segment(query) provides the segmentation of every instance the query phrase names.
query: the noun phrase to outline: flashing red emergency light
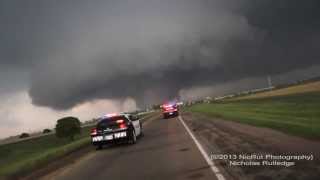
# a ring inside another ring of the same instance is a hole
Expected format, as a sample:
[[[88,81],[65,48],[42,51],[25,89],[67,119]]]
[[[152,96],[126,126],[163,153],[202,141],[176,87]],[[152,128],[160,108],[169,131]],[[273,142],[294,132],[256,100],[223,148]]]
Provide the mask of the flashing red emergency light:
[[[91,129],[91,131],[90,135],[93,136],[97,135],[97,130],[98,129],[95,128]]]

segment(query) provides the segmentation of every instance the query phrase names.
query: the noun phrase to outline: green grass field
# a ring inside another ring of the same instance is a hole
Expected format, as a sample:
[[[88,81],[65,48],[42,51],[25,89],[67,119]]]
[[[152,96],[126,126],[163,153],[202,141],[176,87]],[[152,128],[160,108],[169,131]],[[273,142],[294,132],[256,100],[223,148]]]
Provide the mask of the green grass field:
[[[57,138],[54,134],[41,137],[24,141],[0,146],[0,178],[18,173],[22,174],[33,170],[38,167],[47,163],[51,160],[64,155],[90,143],[89,132],[92,127],[83,128],[81,134],[76,136],[75,141],[71,142],[70,140],[66,139],[61,139]]]
[[[230,101],[220,102],[209,104],[201,104],[195,105],[187,109],[188,110],[194,112],[203,113],[211,116],[220,117],[227,120],[231,120],[252,125],[271,128],[291,134],[314,139],[320,139],[320,92],[311,92],[309,93],[288,95],[284,96],[267,97],[255,99],[249,99]]]
[[[235,100],[251,99],[264,98],[270,97],[281,96],[282,96],[298,94],[305,93],[320,92],[320,81],[314,81],[316,82],[311,82],[303,84],[300,84],[283,88],[277,89],[270,91],[263,92],[257,93],[252,94],[238,97],[229,99],[232,101]]]

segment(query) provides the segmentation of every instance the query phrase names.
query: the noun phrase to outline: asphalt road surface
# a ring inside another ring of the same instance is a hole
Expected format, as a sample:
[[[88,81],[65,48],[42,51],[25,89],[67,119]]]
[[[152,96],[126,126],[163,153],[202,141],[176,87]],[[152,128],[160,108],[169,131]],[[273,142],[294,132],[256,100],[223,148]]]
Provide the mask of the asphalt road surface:
[[[94,151],[80,158],[76,162],[46,176],[41,179],[76,180],[86,180],[90,179],[95,180],[103,179],[120,180],[140,180],[144,179],[149,180],[165,180],[179,180],[177,179],[186,180],[214,180],[218,179],[216,174],[212,166],[208,164],[200,149],[186,129],[179,118],[163,119],[159,117],[148,122],[144,127],[144,136],[134,145],[122,145],[107,147],[99,151]]]

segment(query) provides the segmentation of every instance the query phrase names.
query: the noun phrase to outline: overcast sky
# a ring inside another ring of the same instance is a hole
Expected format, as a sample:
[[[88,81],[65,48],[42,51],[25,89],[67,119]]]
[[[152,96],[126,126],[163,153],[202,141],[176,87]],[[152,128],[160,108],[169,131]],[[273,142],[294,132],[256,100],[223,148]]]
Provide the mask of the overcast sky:
[[[73,1],[69,0],[52,1],[46,0],[30,0],[26,1],[10,0],[1,0],[0,5],[0,117],[0,125],[1,137],[54,125],[57,118],[67,115],[73,115],[85,120],[108,112],[130,110],[174,98],[180,95],[183,99],[211,95],[218,95],[236,91],[267,86],[266,78],[269,74],[276,84],[320,75],[320,42],[320,1],[316,0],[261,0],[257,1],[241,0],[95,0],[88,1],[84,0]]]

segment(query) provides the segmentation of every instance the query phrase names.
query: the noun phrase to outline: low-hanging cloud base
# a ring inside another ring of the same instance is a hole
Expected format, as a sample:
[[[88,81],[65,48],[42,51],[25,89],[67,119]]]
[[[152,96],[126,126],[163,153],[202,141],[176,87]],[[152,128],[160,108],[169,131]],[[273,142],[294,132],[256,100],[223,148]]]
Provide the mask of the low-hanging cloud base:
[[[86,1],[80,1],[75,5],[68,1],[51,3],[43,2],[23,2],[25,9],[19,9],[16,1],[1,2],[2,22],[6,22],[7,28],[1,30],[1,47],[2,53],[1,62],[2,68],[10,69],[14,72],[22,69],[30,75],[22,84],[27,88],[33,104],[60,110],[70,109],[85,102],[102,99],[118,100],[123,101],[128,98],[133,98],[140,107],[177,97],[182,90],[206,86],[215,86],[246,79],[280,75],[286,73],[319,65],[320,53],[318,49],[320,41],[320,3],[316,0],[305,1],[295,0],[263,0],[255,2],[247,0],[214,0],[210,1],[200,0],[196,1],[162,0],[156,1],[135,0],[131,1],[91,1],[89,7]]]

